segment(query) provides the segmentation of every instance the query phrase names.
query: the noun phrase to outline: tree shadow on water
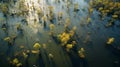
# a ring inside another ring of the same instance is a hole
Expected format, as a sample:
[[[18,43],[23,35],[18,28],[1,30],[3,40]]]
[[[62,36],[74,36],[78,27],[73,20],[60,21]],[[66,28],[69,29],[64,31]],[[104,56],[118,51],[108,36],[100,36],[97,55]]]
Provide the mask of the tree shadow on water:
[[[87,60],[84,58],[80,58],[78,54],[77,53],[72,51],[72,52],[67,54],[69,55],[71,62],[72,60],[72,67],[89,67],[88,64]]]

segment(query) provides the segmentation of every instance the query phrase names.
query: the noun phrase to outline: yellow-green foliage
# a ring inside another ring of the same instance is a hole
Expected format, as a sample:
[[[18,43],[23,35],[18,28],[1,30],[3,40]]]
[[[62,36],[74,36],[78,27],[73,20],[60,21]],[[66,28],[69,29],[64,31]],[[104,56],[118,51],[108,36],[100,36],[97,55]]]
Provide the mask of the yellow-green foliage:
[[[63,44],[66,44],[70,38],[70,35],[68,33],[64,32],[58,36],[60,40]]]
[[[68,44],[67,43],[66,48],[69,49],[73,48],[73,44]]]
[[[49,24],[50,30],[54,30],[55,26],[54,24],[50,24],[50,26]]]
[[[14,58],[12,62],[12,64],[16,66],[17,67],[18,67],[22,66],[22,62],[21,64],[17,58]]]
[[[109,45],[113,43],[115,39],[112,37],[108,39],[107,44]]]
[[[75,3],[74,6],[74,10],[77,10],[79,8],[79,4],[77,3]]]
[[[90,5],[91,4],[90,6],[93,7],[95,7],[95,9],[99,9],[98,10],[101,14],[103,19],[106,15],[107,16],[112,15],[111,19],[119,19],[120,17],[119,18],[120,12],[120,2],[116,2],[108,0],[103,0],[105,1],[101,0],[96,0],[98,1],[91,1]],[[104,6],[104,7],[103,8],[103,6]]]
[[[19,62],[20,61],[16,58],[14,59],[13,60],[13,64],[18,64]]]
[[[24,52],[23,53],[23,57],[26,58],[29,56]]]
[[[8,11],[8,4],[6,3],[4,3],[0,5],[1,12],[2,11],[5,15]]]
[[[38,49],[42,46],[38,43],[35,43],[33,46],[33,48]]]
[[[84,48],[80,48],[78,51],[78,54],[80,58],[85,58],[85,52]]]
[[[6,37],[5,36],[4,41],[10,41],[12,39],[10,37]]]

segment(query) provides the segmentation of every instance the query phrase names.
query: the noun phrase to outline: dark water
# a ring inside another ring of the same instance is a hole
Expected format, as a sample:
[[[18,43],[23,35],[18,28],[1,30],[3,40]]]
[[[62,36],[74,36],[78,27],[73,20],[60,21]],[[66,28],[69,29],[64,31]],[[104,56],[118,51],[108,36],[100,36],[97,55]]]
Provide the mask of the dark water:
[[[38,19],[38,16],[35,11],[31,9],[31,10],[28,16],[10,16],[9,14],[7,18],[4,17],[2,12],[0,12],[0,27],[5,23],[7,23],[7,32],[6,32],[1,28],[0,31],[0,67],[17,67],[10,63],[14,58],[18,58],[18,60],[22,63],[22,67],[119,67],[120,65],[120,27],[117,25],[120,25],[120,21],[116,21],[116,23],[114,26],[107,28],[105,26],[109,18],[107,16],[105,20],[101,20],[98,14],[100,13],[96,11],[95,9],[91,15],[90,14],[91,20],[91,22],[88,26],[86,23],[86,18],[88,15],[88,8],[89,6],[87,1],[81,0],[70,0],[70,3],[69,8],[66,7],[67,3],[66,4],[66,0],[61,0],[57,2],[54,2],[58,0],[41,0],[39,4],[37,2],[33,2],[36,4],[36,7],[40,6],[43,11],[44,16],[45,15],[49,12],[47,7],[50,5],[50,6],[54,6],[54,14],[55,20],[54,18],[53,22],[55,26],[54,33],[55,36],[50,36],[49,33],[50,32],[49,25],[52,22],[48,21],[47,20],[46,26],[47,27],[45,27],[43,22],[40,22],[36,24],[35,25],[33,20],[36,16]],[[64,29],[65,19],[69,17],[71,22],[69,29],[73,29],[71,28],[76,25],[77,29],[73,38],[73,40],[76,40],[77,42],[76,47],[72,50],[74,51],[66,52],[65,48],[61,46],[61,43],[57,40],[56,36],[64,31]],[[39,54],[27,53],[28,57],[26,58],[23,57],[23,52],[27,51],[25,50],[30,50],[30,51],[34,49],[33,46],[35,42],[39,42],[41,46],[44,44],[46,44],[46,49],[45,49],[42,47]],[[85,59],[82,59],[78,56],[77,51],[77,50],[81,48],[82,46],[85,50]],[[12,44],[12,45],[4,40],[5,37],[10,37],[12,36],[15,35],[17,36],[15,40]],[[106,43],[109,37],[114,37],[115,39],[114,43],[112,45],[108,46],[107,47]],[[58,22],[59,22],[57,18],[58,14],[58,12],[63,12],[63,17],[62,22],[59,26]],[[10,2],[11,6],[9,6],[9,11],[16,10],[14,11],[19,11],[19,9],[14,7],[15,6],[14,4]],[[75,15],[74,8],[74,4],[77,3],[79,4],[79,10]],[[17,30],[16,27],[16,23],[17,23],[21,24],[22,28],[21,30]],[[28,25],[25,24],[25,21],[22,22],[21,20],[25,18],[28,22]],[[53,54],[54,58],[49,58],[48,56],[50,53]],[[85,43],[85,41],[88,37],[89,39],[87,43]],[[20,48],[20,46],[24,46],[24,48]],[[36,1],[38,0],[33,0]],[[28,1],[30,0],[26,0]]]

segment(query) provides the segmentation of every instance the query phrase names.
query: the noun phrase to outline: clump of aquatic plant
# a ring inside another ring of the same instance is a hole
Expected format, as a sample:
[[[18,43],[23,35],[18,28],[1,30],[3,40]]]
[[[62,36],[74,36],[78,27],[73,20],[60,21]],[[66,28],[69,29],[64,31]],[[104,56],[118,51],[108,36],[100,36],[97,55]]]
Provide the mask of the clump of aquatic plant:
[[[11,63],[17,67],[18,67],[22,66],[22,62],[21,64],[20,61],[16,58],[15,57]]]
[[[78,50],[78,54],[80,58],[85,58],[85,49],[83,48],[81,48]]]
[[[33,46],[34,49],[40,49],[41,47],[42,46],[38,43],[35,43]]]
[[[110,45],[114,42],[115,38],[112,37],[107,40],[107,44]]]

